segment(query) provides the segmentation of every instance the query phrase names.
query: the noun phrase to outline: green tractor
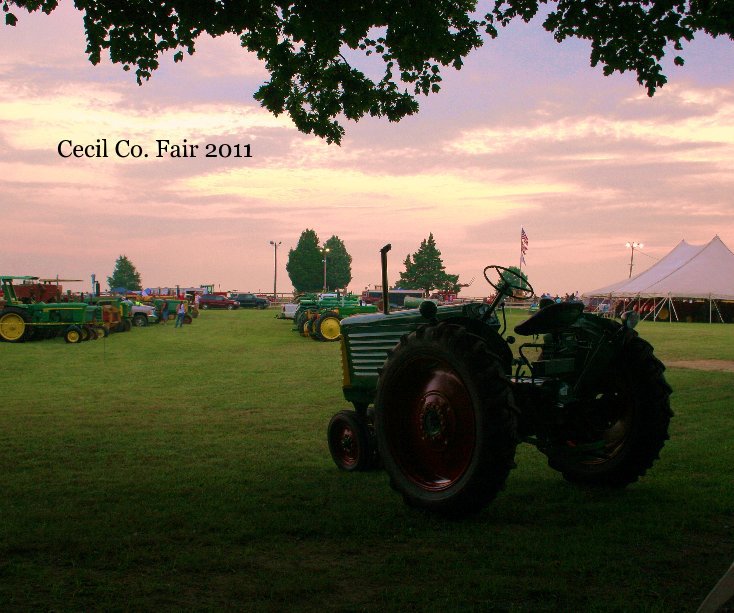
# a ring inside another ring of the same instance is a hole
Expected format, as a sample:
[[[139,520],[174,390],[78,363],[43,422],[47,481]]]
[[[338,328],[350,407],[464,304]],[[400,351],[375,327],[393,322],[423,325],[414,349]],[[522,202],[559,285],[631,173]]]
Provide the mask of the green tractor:
[[[483,275],[496,292],[492,303],[473,302],[440,307],[426,300],[419,309],[352,317],[342,322],[343,394],[355,409],[337,412],[328,424],[327,437],[331,455],[338,468],[349,471],[365,470],[381,463],[389,475],[391,485],[409,505],[455,517],[478,512],[496,497],[514,467],[516,447],[521,442],[532,444],[547,457],[548,464],[570,482],[591,486],[620,488],[636,481],[655,463],[668,436],[671,389],[663,376],[664,366],[653,354],[653,347],[635,333],[636,312],[625,313],[621,323],[583,312],[583,303],[554,303],[538,311],[513,329],[515,334],[526,339],[519,343],[508,333],[503,302],[510,295],[534,290],[527,281],[503,266],[487,266]],[[382,251],[383,282],[386,278],[388,244]]]
[[[163,323],[163,309],[167,304],[168,310],[168,321],[176,319],[177,311],[179,306],[182,302],[185,304],[186,312],[183,319],[183,324],[191,324],[193,321],[193,317],[198,316],[198,311],[194,311],[190,303],[186,299],[166,298],[157,298],[152,301],[157,315],[157,320],[159,323]]]
[[[373,313],[377,312],[377,307],[373,305],[362,305],[358,297],[351,294],[341,295],[337,293],[332,295],[306,295],[301,298],[299,307],[294,316],[295,329],[304,336],[317,340],[331,342],[339,340],[341,336],[341,320],[356,314]]]
[[[0,340],[17,343],[32,339],[50,338],[62,333],[67,343],[75,343],[99,337],[102,327],[102,315],[100,307],[82,302],[68,302],[50,303],[40,302],[24,303],[18,300],[12,283],[17,280],[32,281],[38,278],[30,276],[0,276],[5,304],[0,313]]]

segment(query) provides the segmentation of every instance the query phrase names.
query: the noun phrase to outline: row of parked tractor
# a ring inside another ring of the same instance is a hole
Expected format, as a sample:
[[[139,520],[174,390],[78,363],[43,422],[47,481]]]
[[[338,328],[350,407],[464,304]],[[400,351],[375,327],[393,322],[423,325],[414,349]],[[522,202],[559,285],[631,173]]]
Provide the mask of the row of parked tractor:
[[[372,294],[376,292],[366,292],[360,296],[349,293],[302,294],[295,302],[283,305],[279,319],[294,319],[294,330],[303,336],[314,340],[330,342],[339,340],[341,336],[341,320],[352,315],[376,313],[382,309],[382,293],[378,292],[380,296],[378,301]],[[389,290],[390,309],[395,310],[417,308],[424,301],[419,290]],[[437,303],[436,299],[427,299],[432,302]]]
[[[305,294],[300,296],[296,304],[285,305],[283,313],[285,318],[290,318],[291,313],[287,312],[286,307],[291,307],[294,324],[294,330],[303,336],[314,340],[330,342],[337,341],[341,335],[340,320],[353,314],[372,313],[377,312],[377,306],[363,304],[360,298],[352,294],[328,293],[322,294]]]
[[[190,324],[198,314],[197,310],[185,300],[165,297],[155,298],[140,303],[121,296],[103,296],[89,295],[74,297],[67,295],[63,300],[61,296],[40,301],[30,300],[20,290],[35,282],[38,277],[26,276],[0,276],[3,297],[0,312],[0,340],[13,343],[61,337],[68,343],[76,343],[108,336],[112,332],[128,332],[134,327],[143,327],[160,322],[163,314],[170,318],[174,317],[179,305],[184,302],[187,308],[184,323]]]

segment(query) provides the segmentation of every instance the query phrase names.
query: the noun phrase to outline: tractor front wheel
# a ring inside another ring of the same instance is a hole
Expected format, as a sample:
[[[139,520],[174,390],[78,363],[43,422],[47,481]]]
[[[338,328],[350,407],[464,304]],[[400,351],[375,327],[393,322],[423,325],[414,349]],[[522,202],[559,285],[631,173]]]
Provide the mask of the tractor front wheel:
[[[7,342],[23,342],[29,336],[30,328],[30,319],[29,315],[19,308],[11,307],[6,307],[0,314],[0,339]]]
[[[365,471],[375,465],[376,451],[374,437],[365,417],[353,411],[345,410],[337,413],[330,420],[327,431],[328,444],[332,459],[339,469],[347,471]]]
[[[620,488],[636,481],[652,466],[669,436],[668,429],[672,413],[669,402],[671,390],[663,375],[665,367],[653,354],[653,346],[635,335],[629,341],[616,362],[610,368],[610,374],[606,382],[594,397],[585,404],[574,408],[574,418],[559,438],[559,443],[547,452],[549,465],[560,472],[567,481],[588,485]]]
[[[462,516],[477,512],[497,496],[513,467],[516,447],[517,416],[509,381],[503,372],[499,359],[490,352],[482,339],[456,324],[440,323],[422,327],[403,338],[387,359],[378,380],[375,405],[375,426],[381,461],[390,477],[391,486],[411,505],[451,516]]]
[[[340,320],[338,314],[334,312],[326,312],[319,317],[316,322],[316,332],[320,339],[329,342],[337,341],[341,336]]]
[[[82,330],[77,326],[71,326],[64,332],[64,338],[66,342],[74,344],[78,343],[82,341]]]

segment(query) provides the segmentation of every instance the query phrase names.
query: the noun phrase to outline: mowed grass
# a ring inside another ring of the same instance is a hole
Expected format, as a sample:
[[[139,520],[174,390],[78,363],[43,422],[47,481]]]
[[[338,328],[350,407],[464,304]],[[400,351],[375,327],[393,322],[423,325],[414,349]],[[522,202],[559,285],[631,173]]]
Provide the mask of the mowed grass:
[[[666,373],[674,389],[671,439],[650,474],[623,491],[584,489],[566,483],[534,448],[522,445],[505,491],[476,518],[454,523],[407,507],[390,488],[384,471],[350,474],[338,471],[330,459],[325,434],[330,416],[347,406],[341,395],[341,361],[338,343],[319,343],[300,337],[270,311],[207,312],[184,329],[156,326],[73,346],[59,340],[0,346],[2,405],[0,409],[0,611],[70,610],[425,611],[693,611],[734,559],[734,494],[731,487],[734,462],[734,373],[670,369]],[[734,359],[734,325],[642,323],[639,328],[663,360]]]

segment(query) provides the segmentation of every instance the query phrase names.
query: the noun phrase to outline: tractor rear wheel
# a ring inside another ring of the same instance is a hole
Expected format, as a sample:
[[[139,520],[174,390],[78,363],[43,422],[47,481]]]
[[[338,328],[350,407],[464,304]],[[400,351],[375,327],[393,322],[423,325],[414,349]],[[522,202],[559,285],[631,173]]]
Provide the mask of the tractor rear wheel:
[[[513,467],[516,447],[517,414],[509,382],[497,357],[489,351],[484,341],[461,326],[446,322],[422,327],[403,338],[386,360],[378,381],[375,405],[375,426],[381,461],[390,476],[390,484],[410,505],[452,516],[462,516],[477,512],[497,496]]]
[[[64,333],[64,338],[66,342],[74,344],[82,341],[82,333],[81,329],[77,326],[69,326]]]
[[[636,481],[652,466],[669,436],[668,429],[672,413],[669,401],[671,390],[663,375],[665,367],[653,354],[653,346],[635,335],[629,341],[616,363],[610,366],[611,373],[604,387],[584,406],[575,408],[576,419],[560,437],[563,442],[548,452],[548,463],[568,481],[588,485],[620,488]]]
[[[0,314],[0,339],[7,342],[24,342],[30,333],[30,316],[22,309],[15,307],[6,307]]]
[[[334,415],[330,420],[327,431],[327,440],[332,459],[339,469],[347,471],[365,471],[376,465],[376,448],[374,437],[365,417],[353,411],[343,410]]]
[[[326,312],[319,317],[316,322],[316,332],[321,339],[328,342],[338,341],[341,336],[340,319],[337,313],[333,312]]]

